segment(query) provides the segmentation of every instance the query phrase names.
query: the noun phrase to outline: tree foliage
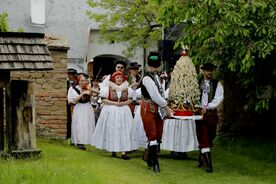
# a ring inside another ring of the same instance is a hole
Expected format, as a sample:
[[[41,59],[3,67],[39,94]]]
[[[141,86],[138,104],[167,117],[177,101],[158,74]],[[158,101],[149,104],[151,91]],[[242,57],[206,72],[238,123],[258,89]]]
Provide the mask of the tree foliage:
[[[257,111],[268,110],[272,101],[276,99],[276,66],[275,57],[276,53],[275,49],[276,39],[276,1],[274,0],[164,0],[119,0],[115,1],[111,0],[87,0],[92,9],[86,13],[94,20],[98,23],[102,35],[101,40],[108,41],[123,42],[127,44],[126,56],[131,56],[135,48],[148,48],[151,43],[156,43],[161,37],[161,24],[163,28],[169,28],[174,25],[184,24],[184,28],[182,33],[176,42],[175,47],[182,45],[188,45],[193,62],[197,65],[207,62],[212,62],[219,66],[219,76],[226,82],[234,80],[235,84],[229,87],[238,88],[242,95],[248,99],[243,105],[246,109],[253,109]],[[262,98],[262,93],[270,93],[269,97]],[[100,8],[103,11],[96,11]]]
[[[0,13],[0,32],[7,32],[9,29],[7,20],[8,14],[6,13]]]
[[[219,66],[220,72],[220,77],[225,80],[230,80],[230,77],[234,77],[236,81],[236,87],[241,88],[241,91],[246,91],[248,101],[244,104],[246,108],[250,109],[254,108],[257,111],[267,110],[271,101],[276,99],[276,63],[275,59],[276,31],[276,1],[274,0],[175,0],[155,0],[160,7],[158,19],[163,26],[168,27],[174,25],[185,24],[181,37],[177,40],[176,45],[187,45],[190,49],[190,55],[197,64],[208,62],[213,62]],[[257,98],[261,92],[259,86],[265,86],[267,85],[273,88],[271,98]]]
[[[149,48],[151,44],[161,38],[161,32],[162,34],[161,26],[156,23],[156,18],[157,14],[156,5],[154,1],[146,0],[130,0],[132,1],[124,0],[88,0],[87,3],[92,9],[89,11],[87,11],[87,15],[92,19],[96,21],[99,25],[101,36],[101,41],[114,42],[123,42],[127,45],[127,49],[124,54],[129,57],[133,55],[135,48]]]
[[[12,31],[14,30],[10,30],[9,25],[7,20],[8,16],[8,14],[4,12],[2,13],[0,13],[0,32],[5,32]],[[16,31],[19,32],[25,32],[24,28],[20,28]]]

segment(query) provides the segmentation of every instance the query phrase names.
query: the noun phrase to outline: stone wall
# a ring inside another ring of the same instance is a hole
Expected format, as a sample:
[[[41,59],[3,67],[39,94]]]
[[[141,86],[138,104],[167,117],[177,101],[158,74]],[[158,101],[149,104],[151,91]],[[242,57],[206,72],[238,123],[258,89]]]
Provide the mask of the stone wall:
[[[11,71],[11,79],[22,80],[27,80],[31,81],[35,83],[35,105],[36,117],[35,117],[37,136],[43,136],[54,138],[65,139],[67,131],[67,112],[66,108],[67,92],[67,67],[68,61],[67,56],[67,52],[69,48],[65,42],[62,42],[56,38],[51,37],[47,37],[47,45],[49,50],[51,54],[53,66],[53,70],[41,71]]]

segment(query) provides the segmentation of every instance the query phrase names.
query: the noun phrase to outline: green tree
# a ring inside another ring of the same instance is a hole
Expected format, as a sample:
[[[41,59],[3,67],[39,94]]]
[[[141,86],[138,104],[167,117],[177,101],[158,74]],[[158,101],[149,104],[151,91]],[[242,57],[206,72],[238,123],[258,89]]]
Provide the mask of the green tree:
[[[203,1],[199,0],[190,1],[174,0],[168,0],[164,1],[157,1],[163,6],[160,10],[159,19],[166,28],[176,24],[185,23],[183,33],[175,45],[184,44],[189,46],[191,55],[196,63],[213,62],[219,65],[222,70],[221,74],[222,79],[227,79],[230,73],[237,75],[236,80],[243,88],[250,88],[255,85],[273,85],[271,80],[267,80],[268,74],[271,78],[275,78],[276,72],[276,65],[272,61],[271,56],[275,54],[276,36],[276,1],[272,0],[263,1],[259,0],[250,1],[240,0],[207,0]],[[256,106],[256,110],[269,109],[268,100],[261,106]],[[258,88],[254,88],[255,92],[250,93],[248,97],[254,96],[258,96]],[[269,70],[263,75],[257,71]],[[256,103],[251,104],[256,105]]]
[[[224,81],[225,95],[224,111],[230,123],[241,121],[251,121],[254,116],[251,118],[244,114],[245,110],[252,112],[261,112],[266,115],[269,111],[271,116],[275,110],[276,88],[276,64],[275,60],[276,52],[275,48],[276,42],[276,0],[270,0],[185,0],[156,0],[160,7],[158,19],[163,26],[168,27],[173,25],[184,24],[184,28],[182,33],[176,43],[176,46],[181,45],[188,45],[192,59],[197,65],[207,62],[212,62],[219,66],[219,76]]]
[[[92,19],[96,21],[99,25],[101,36],[101,41],[108,42],[123,42],[128,46],[124,53],[125,56],[129,57],[133,56],[135,48],[149,48],[152,43],[156,43],[159,38],[160,40],[162,33],[161,26],[157,24],[156,19],[157,14],[156,5],[154,1],[146,0],[133,0],[129,1],[123,0],[88,0],[87,3],[93,9],[87,11],[87,15]],[[95,8],[103,10],[97,12]]]
[[[7,32],[9,29],[7,20],[8,14],[6,13],[0,13],[0,32]]]

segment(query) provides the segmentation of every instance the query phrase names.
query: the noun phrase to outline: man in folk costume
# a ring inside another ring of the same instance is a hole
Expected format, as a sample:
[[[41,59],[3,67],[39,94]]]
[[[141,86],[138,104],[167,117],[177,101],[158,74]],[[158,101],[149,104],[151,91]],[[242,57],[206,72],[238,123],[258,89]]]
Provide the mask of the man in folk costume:
[[[154,52],[150,52],[147,59],[148,60],[145,73],[142,80],[141,88],[142,98],[141,111],[141,115],[144,127],[148,141],[148,146],[149,154],[146,160],[149,167],[153,167],[154,172],[158,173],[160,171],[158,159],[158,143],[160,143],[162,138],[163,128],[163,119],[165,115],[169,116],[174,112],[167,106],[167,102],[164,96],[164,88],[163,90],[158,73],[160,72],[161,60],[159,54]]]
[[[137,105],[141,105],[137,102],[137,89],[138,89],[140,84],[141,76],[139,73],[139,68],[140,70],[141,65],[136,62],[131,62],[129,68],[128,67],[129,73],[128,77],[129,87],[133,90],[133,94],[132,103],[130,104],[129,105],[131,109],[133,115],[134,117],[134,111]]]
[[[199,159],[197,165],[199,168],[204,166],[205,163],[206,168],[206,172],[212,172],[213,170],[211,159],[211,148],[213,144],[213,141],[216,135],[217,126],[218,120],[217,109],[223,100],[224,96],[224,92],[222,84],[218,81],[213,78],[213,71],[215,67],[212,63],[206,63],[201,67],[203,74],[204,78],[201,82],[200,80],[199,83],[201,94],[200,98],[201,102],[201,106],[203,109],[203,120],[197,120],[196,123],[197,138],[198,138],[200,152]]]

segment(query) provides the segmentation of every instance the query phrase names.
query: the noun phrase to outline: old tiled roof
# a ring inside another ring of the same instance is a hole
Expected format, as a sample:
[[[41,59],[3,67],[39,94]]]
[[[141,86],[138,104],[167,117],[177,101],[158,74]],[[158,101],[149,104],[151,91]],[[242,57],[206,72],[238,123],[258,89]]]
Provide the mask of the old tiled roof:
[[[6,69],[7,70],[48,70],[53,69],[52,60],[48,49],[44,39],[44,34],[40,33],[29,33],[7,32],[0,32],[0,70]]]

